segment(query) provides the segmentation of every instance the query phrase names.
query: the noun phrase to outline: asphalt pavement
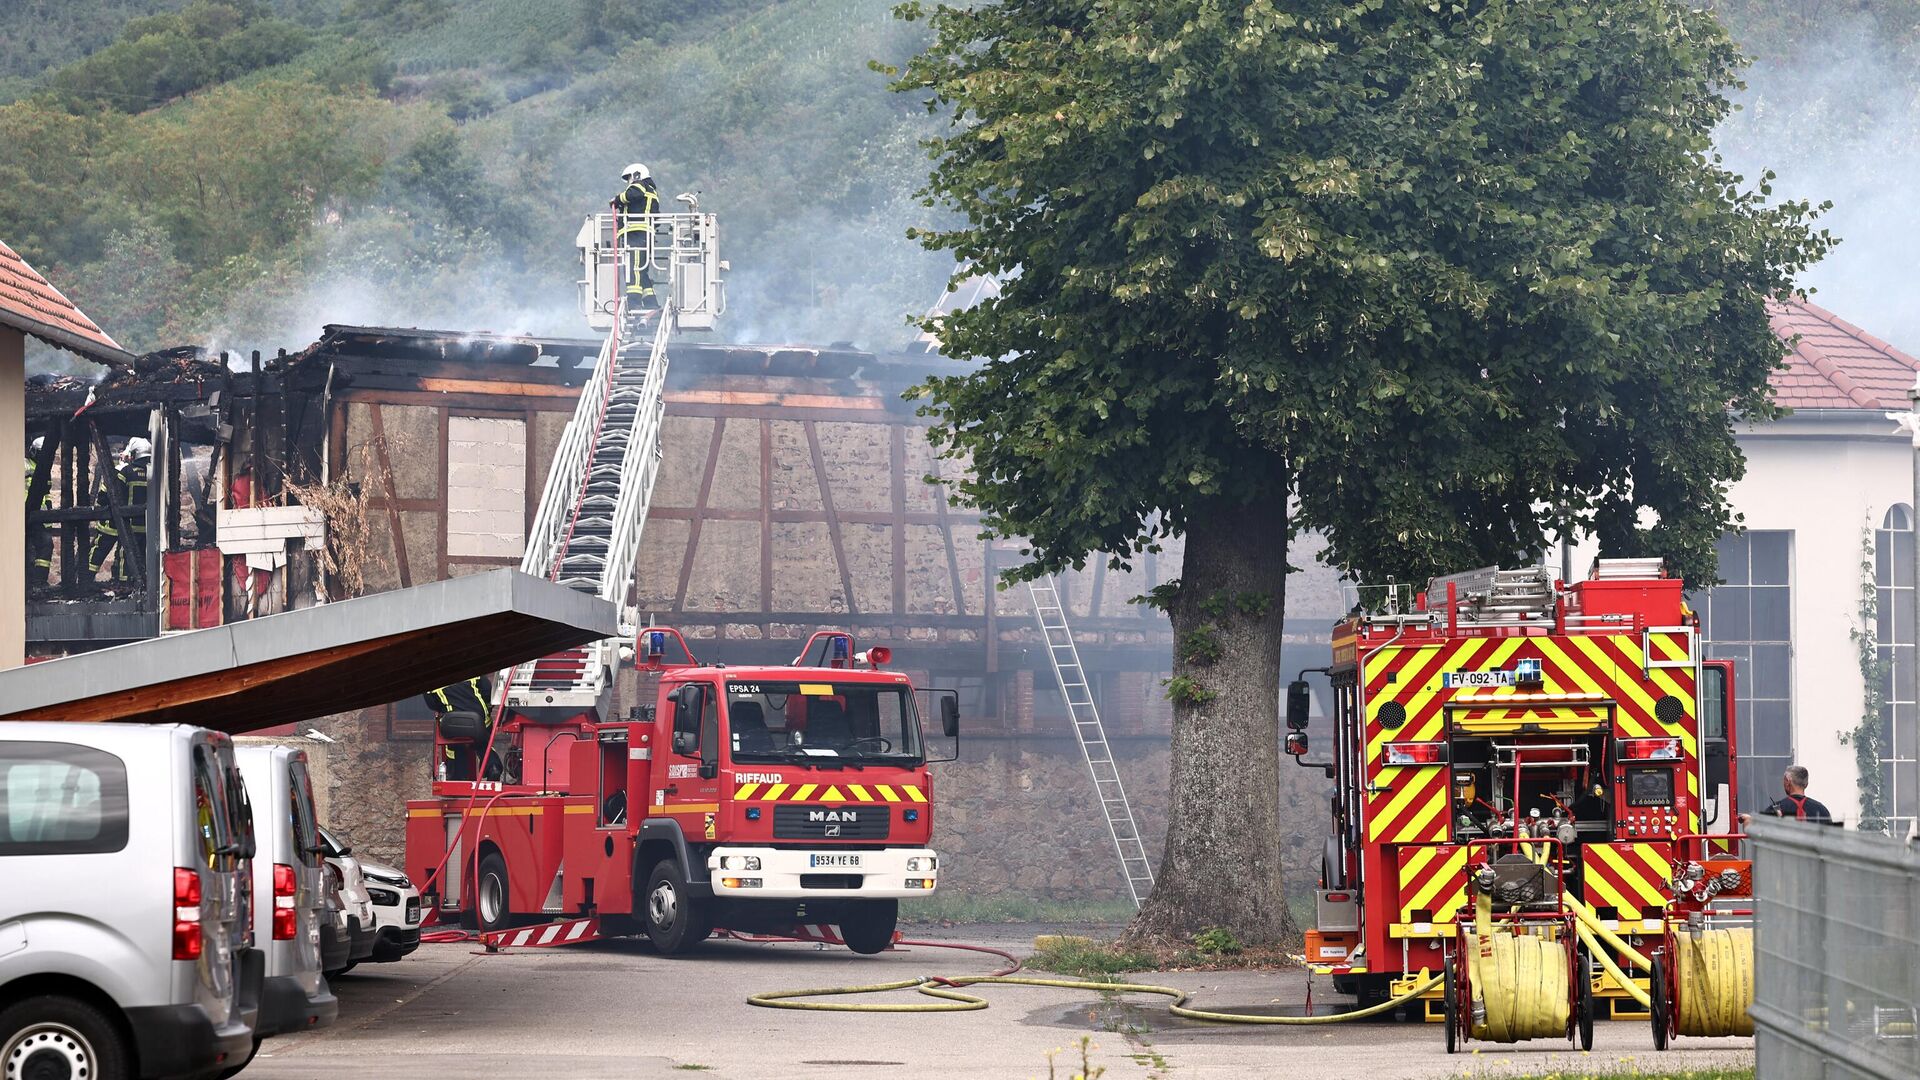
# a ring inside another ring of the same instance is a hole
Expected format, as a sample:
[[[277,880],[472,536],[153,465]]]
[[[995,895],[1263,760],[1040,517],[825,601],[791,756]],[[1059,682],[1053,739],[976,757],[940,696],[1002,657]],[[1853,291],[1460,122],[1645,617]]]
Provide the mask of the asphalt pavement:
[[[1471,1053],[1448,1057],[1438,1025],[1364,1021],[1296,1028],[1202,1024],[1169,1017],[1158,997],[1123,1002],[1094,991],[996,986],[976,990],[993,1004],[983,1011],[935,1014],[853,1014],[779,1011],[748,1006],[747,995],[773,989],[865,984],[936,974],[986,973],[1000,961],[974,953],[908,947],[870,958],[812,945],[712,941],[687,958],[665,959],[637,941],[620,940],[487,955],[466,944],[429,944],[399,963],[362,966],[336,982],[341,1020],[330,1029],[271,1040],[242,1075],[249,1080],[470,1080],[477,1077],[543,1080],[613,1080],[700,1075],[748,1080],[915,1076],[1037,1078],[1078,1073],[1080,1039],[1091,1038],[1090,1060],[1110,1080],[1303,1074],[1319,1080],[1397,1080],[1752,1064],[1751,1039],[1682,1040],[1675,1051],[1655,1053],[1645,1023],[1602,1023],[1590,1054],[1569,1051],[1562,1040],[1503,1046],[1475,1044]],[[1200,1007],[1257,1009],[1301,1005],[1309,987],[1304,971],[1171,972],[1137,979],[1192,990]],[[1029,951],[1032,927],[964,927],[923,936]],[[1343,1002],[1321,978],[1312,982],[1316,1003]],[[898,1000],[924,1003],[930,999],[909,993]]]

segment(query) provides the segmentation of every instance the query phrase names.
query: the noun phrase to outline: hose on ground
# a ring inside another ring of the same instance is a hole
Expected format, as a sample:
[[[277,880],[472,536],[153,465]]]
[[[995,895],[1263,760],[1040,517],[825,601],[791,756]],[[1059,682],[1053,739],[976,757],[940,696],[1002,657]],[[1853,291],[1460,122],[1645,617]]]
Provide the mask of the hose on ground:
[[[1755,1027],[1747,1011],[1754,1001],[1754,954],[1752,929],[1747,926],[1677,934],[1675,963],[1677,1034],[1688,1036],[1752,1035]]]
[[[1565,942],[1537,936],[1496,933],[1469,935],[1466,941],[1468,977],[1473,999],[1473,1038],[1503,1044],[1538,1038],[1564,1037],[1568,1029],[1570,1010],[1568,958]]]
[[[987,999],[960,991],[962,987],[993,984],[1029,986],[1117,993],[1143,993],[1173,998],[1168,1010],[1172,1015],[1188,1019],[1220,1023],[1279,1025],[1306,1025],[1331,1023],[1374,1016],[1412,1001],[1441,982],[1441,975],[1431,976],[1406,993],[1367,1008],[1325,1016],[1299,1017],[1268,1016],[1218,1012],[1188,1007],[1189,992],[1173,987],[1145,984],[1038,978],[1003,974],[973,976],[921,977],[867,985],[767,991],[749,996],[746,1002],[757,1007],[807,1011],[909,1013],[977,1011],[989,1007]],[[908,990],[940,1000],[933,1002],[841,1003],[798,999],[883,993]],[[968,948],[947,943],[902,941],[902,945]]]

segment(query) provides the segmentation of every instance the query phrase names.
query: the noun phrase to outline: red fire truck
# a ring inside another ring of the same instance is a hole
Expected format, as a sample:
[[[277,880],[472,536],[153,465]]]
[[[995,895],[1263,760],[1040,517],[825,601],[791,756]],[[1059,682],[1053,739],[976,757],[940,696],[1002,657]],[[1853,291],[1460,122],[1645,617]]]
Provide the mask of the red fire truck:
[[[1377,1001],[1411,987],[1420,971],[1437,972],[1469,906],[1469,853],[1500,837],[1553,837],[1567,853],[1569,897],[1628,942],[1657,944],[1664,933],[1676,836],[1737,831],[1732,663],[1707,659],[1678,579],[1666,577],[1658,559],[1598,560],[1588,580],[1567,585],[1543,568],[1478,571],[1435,580],[1419,597],[1395,596],[1337,624],[1332,637],[1332,751],[1328,762],[1306,762],[1310,686],[1302,678],[1289,685],[1287,752],[1336,781],[1318,896],[1318,926],[1307,935],[1308,960],[1344,990]],[[1602,974],[1595,990],[1617,1015],[1628,1011],[1624,989]]]
[[[906,675],[885,670],[887,648],[857,652],[851,634],[822,631],[789,667],[701,666],[675,631],[650,627],[522,664],[504,674],[493,701],[445,710],[436,722],[433,797],[408,803],[406,864],[437,919],[467,919],[489,933],[530,921],[550,924],[511,943],[559,944],[601,932],[644,932],[667,954],[686,951],[716,929],[780,931],[831,923],[856,952],[877,952],[892,941],[899,898],[930,895],[938,880],[938,857],[929,847],[933,799],[916,696],[936,703],[944,735],[957,738],[957,694],[915,690]],[[607,338],[557,445],[520,568],[615,606],[627,603],[660,456],[669,342],[679,329],[709,329],[724,308],[717,222],[687,193],[688,213],[587,217],[579,233],[583,314]],[[616,715],[615,673],[632,662],[657,683],[652,703]],[[662,285],[659,310],[630,310],[623,284],[637,278]]]
[[[639,670],[658,675],[656,704],[618,722],[515,716],[504,729],[506,783],[436,780],[433,798],[408,803],[407,868],[417,881],[433,881],[423,901],[446,916],[464,912],[485,932],[524,922],[598,919],[598,932],[644,932],[665,954],[683,953],[718,928],[782,934],[809,924],[832,924],[854,952],[877,953],[894,938],[899,898],[931,896],[938,881],[938,856],[930,847],[933,795],[917,699],[934,702],[945,737],[958,737],[958,701],[953,691],[915,691],[906,675],[884,669],[891,655],[883,646],[858,652],[849,633],[818,632],[791,667],[700,665],[673,630],[649,628],[638,634]]]

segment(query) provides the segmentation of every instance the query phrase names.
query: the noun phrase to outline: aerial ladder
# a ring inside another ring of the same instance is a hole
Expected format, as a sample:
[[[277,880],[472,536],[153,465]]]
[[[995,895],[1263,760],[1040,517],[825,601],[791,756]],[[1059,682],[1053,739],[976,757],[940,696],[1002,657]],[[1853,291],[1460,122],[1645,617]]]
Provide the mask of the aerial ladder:
[[[1131,897],[1137,908],[1154,888],[1153,871],[1092,692],[1090,680],[1081,662],[1055,577],[1046,575],[1027,583],[1034,613],[1056,681],[1068,709],[1070,723],[1087,766]]]
[[[582,311],[589,325],[605,332],[604,342],[555,454],[524,553],[521,570],[619,605],[624,623],[633,621],[625,607],[661,456],[669,341],[678,330],[710,330],[726,306],[715,215],[699,212],[697,195],[683,194],[684,212],[647,215],[643,229],[631,228],[635,219],[612,211],[587,216],[576,237],[584,272],[578,283]],[[622,625],[622,637],[604,639],[520,665],[497,683],[495,711],[553,720],[589,714],[589,720],[607,719],[623,639],[631,641],[630,627]],[[651,312],[628,310],[622,279],[643,270],[657,291],[660,308]]]

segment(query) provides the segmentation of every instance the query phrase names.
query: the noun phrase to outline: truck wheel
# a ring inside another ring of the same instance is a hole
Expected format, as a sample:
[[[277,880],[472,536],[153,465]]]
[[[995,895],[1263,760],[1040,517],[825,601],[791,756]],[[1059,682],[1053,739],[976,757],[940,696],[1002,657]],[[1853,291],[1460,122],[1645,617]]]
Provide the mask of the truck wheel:
[[[705,939],[711,931],[704,906],[689,895],[686,881],[676,859],[669,858],[656,863],[649,875],[643,898],[645,930],[654,947],[664,955],[673,956],[684,954]]]
[[[91,1004],[78,999],[56,995],[42,995],[20,1001],[0,1011],[0,1068],[7,1077],[79,1077],[117,1080],[131,1075],[129,1055],[125,1040],[111,1019]]]
[[[497,852],[490,852],[482,858],[476,883],[476,906],[479,928],[483,933],[505,929],[511,926],[509,881],[505,859]]]
[[[890,946],[897,926],[898,899],[879,900],[856,901],[839,926],[840,935],[852,951],[865,955],[877,954]]]

